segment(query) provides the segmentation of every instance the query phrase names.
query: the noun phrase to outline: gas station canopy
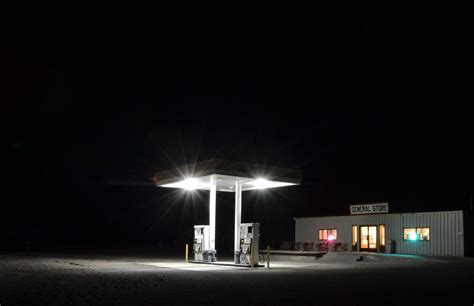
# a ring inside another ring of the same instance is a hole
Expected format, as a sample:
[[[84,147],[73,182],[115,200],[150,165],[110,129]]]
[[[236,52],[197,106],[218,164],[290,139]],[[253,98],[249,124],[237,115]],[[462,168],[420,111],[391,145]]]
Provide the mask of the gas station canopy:
[[[239,162],[213,159],[191,164],[155,174],[155,182],[158,187],[177,188],[192,190],[209,190],[209,244],[206,248],[215,254],[216,212],[216,195],[217,191],[231,192],[235,193],[234,247],[235,253],[235,262],[238,263],[242,248],[241,243],[241,221],[242,199],[242,191],[290,186],[300,184],[302,177],[302,171],[261,165]]]
[[[215,181],[216,191],[235,192],[236,183],[240,184],[243,191],[290,186],[300,184],[302,177],[301,171],[292,169],[280,168],[241,162],[212,159],[157,173],[155,176],[156,185],[160,187],[179,188],[191,190],[211,190],[211,179]]]

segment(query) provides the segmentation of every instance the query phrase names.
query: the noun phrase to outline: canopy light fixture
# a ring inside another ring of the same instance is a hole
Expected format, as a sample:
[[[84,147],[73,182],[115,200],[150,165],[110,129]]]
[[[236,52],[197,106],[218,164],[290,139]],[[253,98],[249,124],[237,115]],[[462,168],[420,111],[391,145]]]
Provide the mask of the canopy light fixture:
[[[254,181],[249,183],[252,184],[257,189],[263,189],[271,187],[272,183],[268,180],[263,178],[259,178]]]
[[[183,187],[184,189],[189,190],[195,190],[197,187],[198,183],[197,179],[193,178],[186,178],[183,182],[182,180]]]
[[[218,191],[228,191],[232,192],[235,190],[234,186],[236,182],[241,182],[243,191],[252,190],[259,190],[278,187],[282,187],[296,185],[295,183],[284,182],[274,181],[263,178],[249,179],[251,178],[243,178],[235,177],[221,176],[222,179],[216,181]],[[176,188],[183,189],[190,191],[195,190],[209,190],[211,185],[211,181],[210,176],[205,177],[194,177],[182,178],[181,180],[171,183],[160,185],[162,187]]]
[[[269,180],[264,178],[258,178],[254,180],[244,184],[244,186],[245,190],[262,189],[273,188],[278,187],[282,187],[295,185],[297,184],[292,183]]]
[[[189,178],[185,178],[185,179],[180,181],[164,185],[162,186],[164,187],[177,188],[184,189],[190,191],[192,191],[198,189],[205,189],[209,188],[209,184],[203,183],[205,182],[201,182],[196,178],[190,177]]]
[[[165,171],[160,172],[155,175],[155,182],[157,186],[190,190],[211,190],[211,186],[216,186],[216,191],[231,192],[236,192],[236,184],[240,185],[242,191],[258,190],[296,185],[300,184],[301,180],[301,172],[298,170],[272,167],[246,163],[220,160],[209,160]]]

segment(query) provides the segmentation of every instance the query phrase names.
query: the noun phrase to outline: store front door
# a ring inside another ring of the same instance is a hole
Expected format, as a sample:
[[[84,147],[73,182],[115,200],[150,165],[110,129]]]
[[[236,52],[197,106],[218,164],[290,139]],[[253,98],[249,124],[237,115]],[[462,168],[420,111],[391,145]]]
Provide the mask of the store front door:
[[[373,225],[370,226],[360,226],[360,251],[371,251],[376,252],[377,250],[377,226]]]

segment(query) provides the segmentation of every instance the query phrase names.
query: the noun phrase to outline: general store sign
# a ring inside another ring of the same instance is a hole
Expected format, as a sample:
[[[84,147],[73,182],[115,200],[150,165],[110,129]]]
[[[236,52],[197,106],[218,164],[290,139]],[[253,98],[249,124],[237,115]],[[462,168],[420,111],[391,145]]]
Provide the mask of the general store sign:
[[[387,203],[375,203],[371,204],[353,205],[350,206],[350,211],[352,215],[355,214],[371,214],[384,213],[388,213],[389,211],[389,204]]]

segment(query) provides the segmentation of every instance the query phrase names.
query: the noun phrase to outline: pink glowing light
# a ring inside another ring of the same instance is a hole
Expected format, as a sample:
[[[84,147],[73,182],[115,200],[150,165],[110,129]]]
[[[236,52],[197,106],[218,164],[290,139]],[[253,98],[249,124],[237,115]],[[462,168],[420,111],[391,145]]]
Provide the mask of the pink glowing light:
[[[332,241],[335,240],[335,236],[333,235],[329,235],[328,237],[328,241]]]

